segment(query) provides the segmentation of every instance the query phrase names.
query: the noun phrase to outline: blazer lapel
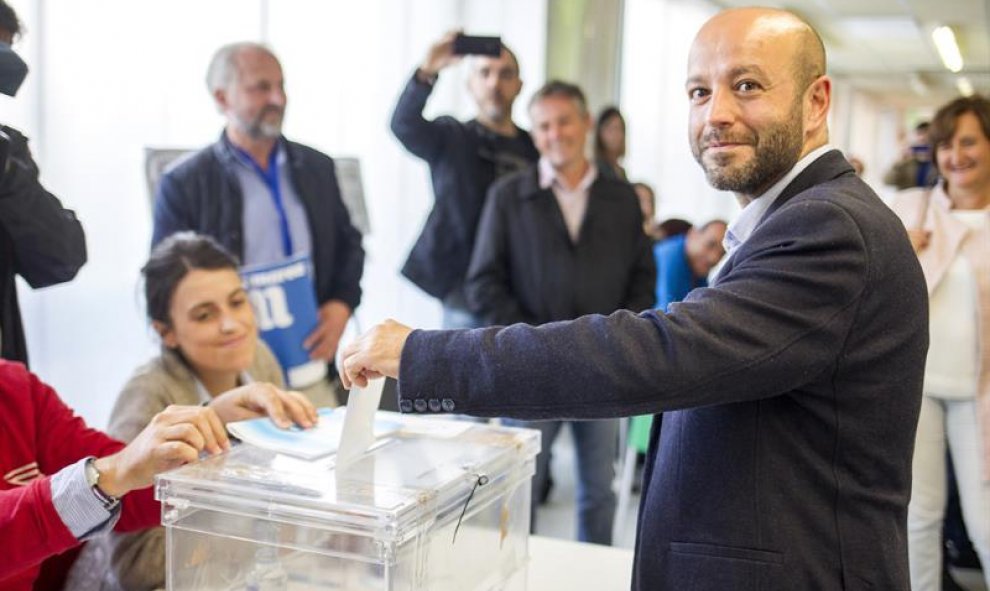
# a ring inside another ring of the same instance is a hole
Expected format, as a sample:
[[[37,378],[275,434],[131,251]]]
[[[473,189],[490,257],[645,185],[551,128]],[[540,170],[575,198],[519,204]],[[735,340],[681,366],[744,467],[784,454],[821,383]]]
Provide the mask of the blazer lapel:
[[[851,166],[839,150],[830,150],[813,162],[790,183],[785,188],[781,194],[765,213],[760,223],[771,215],[793,197],[817,185],[846,174],[856,174]]]
[[[784,189],[780,195],[765,213],[758,224],[757,228],[770,216],[785,203],[797,195],[819,184],[845,174],[854,174],[854,170],[839,150],[830,150],[813,162],[792,181]],[[710,285],[715,286],[721,278],[727,275],[734,266],[736,256],[741,249],[737,247],[723,265]]]
[[[567,244],[573,246],[560,208],[552,189],[548,188],[544,189],[539,186],[538,168],[534,165],[524,180],[520,184],[520,196],[523,201],[532,201],[532,207],[536,208],[540,215],[551,227],[555,235],[563,236]]]
[[[584,241],[586,236],[590,236],[596,220],[602,217],[601,209],[611,206],[613,195],[604,190],[602,178],[599,174],[589,188],[588,203],[580,227],[578,238],[578,242]]]

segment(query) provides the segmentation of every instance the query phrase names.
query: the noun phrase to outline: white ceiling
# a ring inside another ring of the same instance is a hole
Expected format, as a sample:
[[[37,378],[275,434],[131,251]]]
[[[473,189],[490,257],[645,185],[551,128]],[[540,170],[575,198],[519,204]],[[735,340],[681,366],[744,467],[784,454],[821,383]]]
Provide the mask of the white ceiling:
[[[770,4],[798,13],[818,30],[826,44],[830,74],[895,105],[906,107],[935,106],[957,95],[956,78],[966,75],[977,92],[990,96],[990,0],[787,0]],[[964,61],[963,72],[953,75],[943,66],[931,40],[930,31],[937,25],[948,25],[954,30]],[[716,4],[725,7],[750,6],[754,0],[715,0]]]

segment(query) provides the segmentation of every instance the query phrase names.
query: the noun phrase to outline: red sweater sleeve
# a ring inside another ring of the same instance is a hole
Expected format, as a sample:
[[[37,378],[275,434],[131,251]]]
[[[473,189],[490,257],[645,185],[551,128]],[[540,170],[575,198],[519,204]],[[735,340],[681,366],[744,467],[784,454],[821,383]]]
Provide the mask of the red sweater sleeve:
[[[52,502],[49,476],[86,456],[102,457],[123,449],[123,444],[101,432],[90,428],[66,406],[54,391],[19,364],[0,360],[0,477],[0,528],[0,582],[24,571],[29,571],[47,557],[61,552],[75,545],[77,541],[62,521]],[[156,525],[159,521],[160,509],[152,494],[152,488],[148,488],[128,494],[123,501],[121,518],[116,526],[117,530],[131,530]],[[25,483],[17,478],[35,465],[41,476]]]
[[[22,571],[33,569],[45,558],[62,552],[78,543],[76,539],[64,524],[52,504],[49,477],[42,477],[25,486],[0,491],[0,544],[4,549],[0,554],[0,582]]]
[[[33,416],[24,418],[34,422],[34,448],[41,473],[50,475],[86,456],[102,457],[113,454],[123,448],[124,444],[95,429],[91,428],[64,403],[50,387],[25,370],[24,382],[29,392],[25,403],[34,406]]]

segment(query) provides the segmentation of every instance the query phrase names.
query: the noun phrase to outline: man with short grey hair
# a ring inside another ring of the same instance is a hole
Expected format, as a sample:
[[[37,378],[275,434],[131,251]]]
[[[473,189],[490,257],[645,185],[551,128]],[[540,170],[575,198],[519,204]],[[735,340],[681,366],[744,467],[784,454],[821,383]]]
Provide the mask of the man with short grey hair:
[[[592,124],[582,90],[575,85],[553,80],[537,91],[529,105],[535,143],[541,157],[536,165],[497,181],[490,189],[478,231],[467,281],[468,301],[487,324],[504,325],[523,322],[534,325],[575,318],[590,313],[608,314],[623,308],[639,312],[653,307],[655,270],[649,239],[642,231],[642,216],[637,197],[628,183],[601,175],[584,151]],[[611,545],[616,499],[612,486],[619,429],[617,419],[586,421],[509,421],[512,425],[541,430],[542,448],[536,459],[536,472],[532,484],[534,500],[546,488],[549,475],[551,447],[565,425],[571,430],[576,449],[575,470],[577,509],[577,536],[579,541]]]
[[[255,54],[264,61],[278,61],[276,57],[267,46],[253,42],[238,42],[221,47],[214,55],[208,67],[206,81],[208,89],[216,101],[217,110],[229,118],[239,131],[253,138],[266,138],[274,140],[280,137],[285,105],[284,87],[281,91],[281,101],[275,100],[253,118],[247,120],[244,115],[251,115],[235,109],[229,109],[227,105],[229,101],[228,92],[236,83],[240,74],[240,64],[242,60],[249,59],[250,54]]]
[[[299,259],[307,260],[313,270],[318,319],[316,327],[302,342],[311,359],[328,363],[333,377],[333,360],[346,323],[360,301],[364,256],[360,234],[352,224],[341,197],[332,158],[309,147],[288,140],[281,134],[287,101],[281,65],[271,49],[258,43],[244,42],[221,47],[210,62],[206,83],[217,108],[227,121],[219,141],[201,150],[163,175],[156,194],[152,247],[174,232],[190,230],[214,237],[248,266],[275,265]],[[333,400],[316,398],[318,403],[330,404]]]

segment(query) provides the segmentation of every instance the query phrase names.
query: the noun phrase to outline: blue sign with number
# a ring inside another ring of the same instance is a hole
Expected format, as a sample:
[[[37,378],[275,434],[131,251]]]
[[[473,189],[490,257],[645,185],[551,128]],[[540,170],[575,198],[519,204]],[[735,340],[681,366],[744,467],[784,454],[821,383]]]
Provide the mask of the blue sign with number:
[[[241,274],[255,313],[260,335],[278,359],[286,375],[286,380],[291,387],[302,387],[313,383],[325,375],[326,362],[310,360],[309,352],[303,347],[303,342],[318,326],[318,316],[312,268],[309,256],[304,254],[287,259],[278,263],[241,268]]]

